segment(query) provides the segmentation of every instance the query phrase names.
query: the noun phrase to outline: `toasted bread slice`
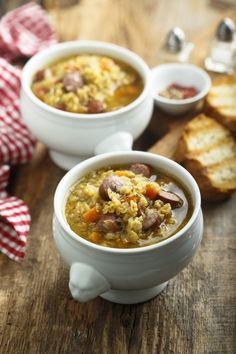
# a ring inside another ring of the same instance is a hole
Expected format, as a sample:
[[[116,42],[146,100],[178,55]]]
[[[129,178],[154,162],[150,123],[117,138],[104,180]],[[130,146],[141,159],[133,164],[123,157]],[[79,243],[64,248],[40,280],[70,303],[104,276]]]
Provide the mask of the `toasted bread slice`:
[[[206,113],[218,120],[218,121],[224,125],[229,129],[236,135],[236,75],[233,76],[225,76],[221,77],[214,81],[212,87],[209,92],[206,98],[205,103],[205,109]]]
[[[198,183],[203,199],[210,200],[222,200],[229,196],[236,188],[236,144],[234,138],[229,130],[213,119],[202,114],[200,114],[187,124],[178,143],[175,155],[175,160],[180,163],[191,173]]]

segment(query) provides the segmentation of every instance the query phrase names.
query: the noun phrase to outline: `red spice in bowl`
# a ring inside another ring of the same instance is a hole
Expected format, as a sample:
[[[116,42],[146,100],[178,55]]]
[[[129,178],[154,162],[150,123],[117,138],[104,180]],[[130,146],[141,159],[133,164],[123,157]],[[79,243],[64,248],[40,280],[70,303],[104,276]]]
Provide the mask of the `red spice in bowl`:
[[[158,93],[160,96],[171,99],[186,99],[191,98],[197,95],[199,92],[195,87],[191,86],[183,86],[176,83],[172,83],[174,84],[169,85],[166,89]]]

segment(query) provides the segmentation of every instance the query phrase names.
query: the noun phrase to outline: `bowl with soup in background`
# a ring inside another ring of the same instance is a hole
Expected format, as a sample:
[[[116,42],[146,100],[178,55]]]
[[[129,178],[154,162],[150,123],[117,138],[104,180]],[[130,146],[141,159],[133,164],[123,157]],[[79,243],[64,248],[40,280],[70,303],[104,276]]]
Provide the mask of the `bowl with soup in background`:
[[[37,54],[28,61],[22,72],[21,110],[24,121],[36,138],[45,144],[49,149],[51,157],[55,163],[67,170],[80,161],[101,151],[105,142],[110,151],[117,150],[129,150],[132,145],[133,140],[140,136],[147,126],[150,120],[153,108],[153,99],[151,93],[150,71],[146,63],[136,54],[129,50],[110,43],[94,41],[75,41],[57,44]]]

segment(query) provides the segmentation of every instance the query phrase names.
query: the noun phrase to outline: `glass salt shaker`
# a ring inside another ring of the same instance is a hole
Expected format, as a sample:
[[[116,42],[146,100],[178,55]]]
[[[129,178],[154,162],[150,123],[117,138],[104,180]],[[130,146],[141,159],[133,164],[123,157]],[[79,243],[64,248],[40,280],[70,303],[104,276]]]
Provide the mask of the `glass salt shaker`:
[[[229,18],[225,18],[219,24],[217,28],[215,38],[213,38],[210,44],[209,53],[208,57],[205,60],[205,66],[207,70],[216,72],[221,73],[233,74],[236,69],[236,40],[235,25],[233,21]]]
[[[174,27],[176,28],[171,29],[167,35],[165,43],[159,53],[159,59],[162,63],[179,62],[189,62],[193,48],[193,43],[187,42],[186,41],[185,35],[184,31],[180,28],[178,27]]]

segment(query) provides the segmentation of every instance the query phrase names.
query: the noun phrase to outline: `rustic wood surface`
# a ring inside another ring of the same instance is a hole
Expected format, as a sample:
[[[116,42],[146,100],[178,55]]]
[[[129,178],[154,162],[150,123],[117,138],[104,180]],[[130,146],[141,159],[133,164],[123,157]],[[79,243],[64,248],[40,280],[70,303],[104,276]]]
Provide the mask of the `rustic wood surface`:
[[[236,195],[223,203],[203,204],[205,224],[204,236],[200,249],[190,265],[170,282],[166,290],[159,296],[143,304],[124,306],[110,303],[100,298],[85,304],[80,304],[71,298],[68,288],[68,272],[54,247],[51,228],[53,196],[56,186],[65,172],[52,163],[44,146],[38,143],[33,161],[26,166],[15,168],[12,174],[9,191],[23,199],[29,205],[32,217],[32,223],[26,259],[20,263],[10,261],[5,255],[0,255],[0,354],[33,354],[37,353],[70,354],[84,353],[89,354],[150,354],[154,353],[171,354],[231,354],[236,352],[235,332],[236,300],[236,247],[235,228],[236,210],[235,205]],[[235,13],[232,7],[211,8],[208,1],[188,0],[171,1],[159,0],[133,1],[85,0],[72,7],[53,8],[57,1],[43,2],[48,7],[60,40],[81,39],[100,39],[114,42],[130,48],[139,54],[152,66],[158,64],[158,52],[167,30],[176,25],[181,26],[196,45],[194,61],[200,64],[205,54],[209,37],[214,30],[217,23],[224,15]],[[177,137],[181,130],[183,120],[176,121],[155,110],[150,126],[135,144],[135,149],[148,150],[154,143],[158,142],[151,150],[171,157],[176,141],[172,136]],[[11,9],[12,5],[9,0],[5,5],[5,10]]]

